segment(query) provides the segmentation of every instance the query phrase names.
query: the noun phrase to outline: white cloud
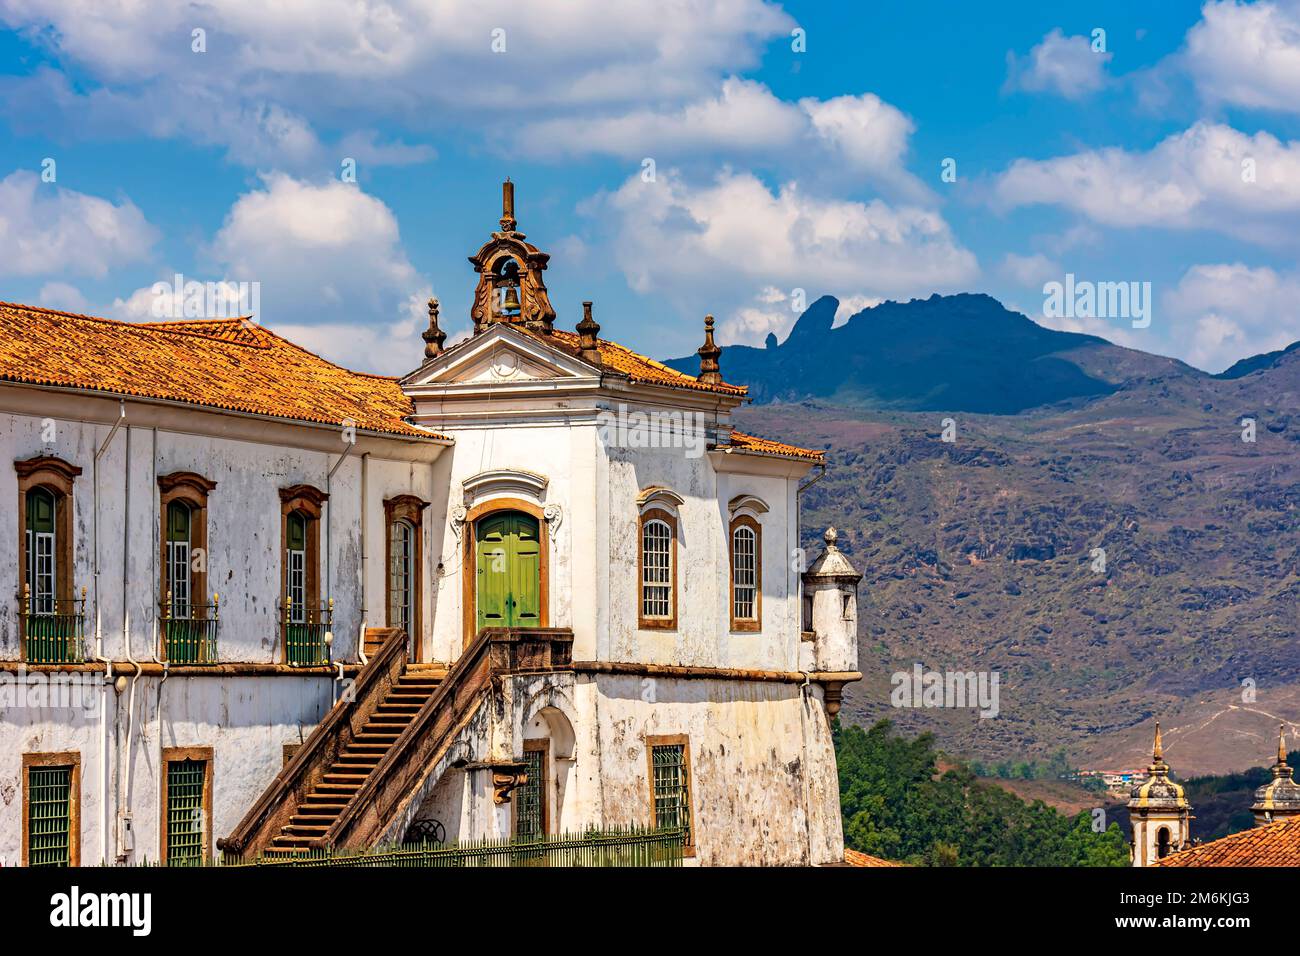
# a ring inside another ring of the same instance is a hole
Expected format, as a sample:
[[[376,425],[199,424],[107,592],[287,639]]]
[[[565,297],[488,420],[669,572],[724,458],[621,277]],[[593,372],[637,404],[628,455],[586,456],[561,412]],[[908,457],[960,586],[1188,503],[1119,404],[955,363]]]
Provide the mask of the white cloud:
[[[678,106],[647,108],[603,116],[543,120],[506,133],[515,149],[546,158],[606,154],[638,162],[647,157],[663,163],[688,153],[725,149],[729,156],[744,155],[796,164],[815,150],[842,170],[871,176],[877,184],[904,188],[918,198],[927,192],[903,167],[914,124],[904,113],[872,93],[828,99],[804,98],[795,103],[779,99],[762,83],[732,76],[722,82],[718,91]]]
[[[1218,372],[1242,357],[1283,348],[1300,338],[1300,312],[1295,307],[1300,298],[1300,274],[1279,272],[1267,267],[1253,268],[1240,263],[1228,264],[1196,265],[1187,270],[1177,286],[1165,296],[1162,305],[1179,331],[1173,343],[1181,358],[1197,367]]]
[[[1052,279],[1061,279],[1063,272],[1060,264],[1040,253],[1025,255],[1007,253],[999,267],[999,274],[1020,286],[1041,288],[1043,284]]]
[[[1300,2],[1265,2],[1246,4],[1226,0],[1204,4],[1201,20],[1188,32],[1183,62],[1206,101],[1295,113],[1300,113]]]
[[[1007,53],[1008,73],[1006,88],[1035,92],[1053,92],[1069,99],[1080,99],[1103,88],[1107,84],[1106,66],[1114,54],[1107,52],[1094,52],[1090,38],[1086,36],[1065,36],[1059,27],[1046,35],[1022,61],[1011,52]]]
[[[520,4],[511,0],[336,0],[287,0],[269,7],[263,0],[229,0],[197,9],[183,4],[106,3],[99,0],[0,0],[0,21],[38,40],[92,81],[84,94],[45,83],[26,86],[28,105],[42,92],[46,103],[111,99],[133,128],[155,127],[160,135],[181,135],[228,144],[241,162],[240,145],[223,127],[222,116],[256,117],[259,110],[280,111],[263,119],[261,134],[268,143],[284,136],[301,149],[323,127],[354,127],[358,116],[404,121],[410,126],[435,131],[455,117],[517,129],[521,119],[613,106],[688,101],[716,88],[720,74],[755,66],[767,41],[788,35],[795,21],[767,0],[632,0],[614,5],[600,0],[571,0],[562,4]],[[206,52],[193,52],[191,31],[205,29]]]
[[[36,173],[18,169],[0,182],[0,276],[80,275],[103,277],[110,269],[146,259],[159,233],[128,198],[117,203],[45,182]]]
[[[1009,207],[1033,204],[1053,204],[1071,208],[1104,225],[1128,227],[1209,228],[1258,242],[1280,242],[1293,236],[1296,216],[1300,211],[1300,141],[1283,142],[1263,130],[1251,137],[1225,125],[1199,122],[1183,132],[1171,135],[1147,152],[1132,152],[1112,147],[1044,160],[1019,159],[996,180],[996,201]],[[1253,170],[1254,181],[1249,181],[1247,170]]]
[[[429,282],[414,269],[403,247],[396,218],[382,201],[338,180],[315,184],[278,173],[263,176],[260,187],[242,195],[234,204],[205,252],[219,295],[234,299],[244,293],[239,311],[247,311],[249,284],[256,283],[260,308],[254,319],[329,359],[350,368],[398,375],[418,366],[424,345],[418,336],[426,324],[425,302],[430,294]],[[165,291],[160,295],[150,285],[95,311],[133,321],[156,321],[171,299]],[[49,300],[86,303],[76,289],[53,283],[47,287]],[[162,285],[173,286],[173,274],[159,276]],[[203,281],[203,277],[186,275],[185,282]]]
[[[593,204],[592,213],[615,231],[608,243],[633,290],[668,297],[685,316],[712,310],[734,341],[761,339],[768,331],[784,331],[796,316],[771,291],[804,289],[809,300],[826,292],[841,297],[905,297],[961,288],[979,273],[975,257],[957,242],[944,219],[936,212],[911,206],[891,206],[881,201],[853,202],[813,197],[792,181],[773,191],[752,174],[727,171],[705,186],[691,186],[674,172],[661,169],[656,183],[644,183],[635,175],[616,192]],[[723,306],[728,302],[748,303],[729,313]]]

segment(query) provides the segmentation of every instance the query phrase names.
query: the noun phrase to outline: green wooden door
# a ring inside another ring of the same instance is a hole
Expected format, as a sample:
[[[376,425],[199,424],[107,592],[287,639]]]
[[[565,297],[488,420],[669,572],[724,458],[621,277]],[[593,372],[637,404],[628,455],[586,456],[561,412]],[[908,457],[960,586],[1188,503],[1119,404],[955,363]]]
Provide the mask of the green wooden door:
[[[536,627],[541,625],[541,546],[537,518],[514,511],[490,515],[476,524],[476,576],[477,629],[488,627]]]

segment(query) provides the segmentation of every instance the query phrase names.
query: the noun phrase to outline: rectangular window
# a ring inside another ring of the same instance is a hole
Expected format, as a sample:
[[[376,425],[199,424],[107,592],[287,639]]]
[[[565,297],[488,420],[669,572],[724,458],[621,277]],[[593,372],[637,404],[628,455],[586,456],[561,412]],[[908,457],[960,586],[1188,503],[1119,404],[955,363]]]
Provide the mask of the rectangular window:
[[[652,826],[662,829],[678,828],[683,831],[687,855],[693,855],[694,835],[692,824],[689,762],[689,744],[685,735],[666,737],[647,737],[650,767]]]
[[[732,631],[758,631],[761,626],[761,528],[751,516],[743,515],[735,518],[730,527],[731,606],[730,613]]]
[[[23,863],[28,866],[75,866],[79,864],[79,822],[80,754],[76,753],[23,754],[23,826],[22,841]]]
[[[546,780],[547,768],[546,754],[548,746],[546,741],[525,741],[524,761],[527,766],[527,782],[516,791],[516,836],[522,839],[541,838],[547,831]]]
[[[638,574],[639,582],[638,605],[639,627],[644,628],[671,630],[676,627],[676,518],[665,510],[656,508],[643,512],[640,517],[640,543],[638,559]]]
[[[189,866],[202,865],[207,862],[210,827],[211,748],[169,748],[164,751],[162,814],[163,862],[170,866]]]

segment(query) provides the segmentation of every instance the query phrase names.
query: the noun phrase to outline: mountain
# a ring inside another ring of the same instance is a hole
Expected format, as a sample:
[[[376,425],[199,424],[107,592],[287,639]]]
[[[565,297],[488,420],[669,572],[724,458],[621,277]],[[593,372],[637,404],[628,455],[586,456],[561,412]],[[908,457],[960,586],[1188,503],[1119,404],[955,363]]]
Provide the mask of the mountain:
[[[817,399],[848,407],[907,410],[1013,414],[1042,405],[1106,396],[1132,379],[1165,376],[1208,377],[1203,373],[1177,361],[1115,346],[1100,337],[1046,329],[984,294],[937,295],[904,303],[888,302],[860,311],[839,327],[832,327],[839,302],[828,295],[817,300],[800,316],[784,343],[769,335],[767,348],[724,346],[721,364],[726,380],[748,384],[755,402]],[[665,363],[682,371],[697,374],[700,360],[693,355]]]
[[[1232,379],[1239,378],[1254,372],[1274,367],[1285,357],[1293,354],[1300,350],[1300,340],[1283,349],[1257,355],[1239,360],[1223,372],[1214,377],[1224,379]]]
[[[926,377],[924,411],[907,410],[903,377],[882,374],[882,359],[852,365],[878,377],[860,387],[840,373],[828,388],[838,404],[821,397],[756,404],[737,411],[737,428],[830,451],[828,473],[801,496],[805,548],[815,550],[821,530],[832,524],[864,578],[860,591],[860,651],[864,680],[845,689],[844,717],[863,726],[888,716],[905,732],[933,731],[946,752],[982,761],[1046,759],[1063,746],[1077,765],[1108,770],[1147,764],[1153,720],[1161,719],[1169,762],[1182,777],[1243,769],[1268,758],[1278,720],[1300,723],[1300,349],[1284,350],[1245,375],[1218,377],[1083,336],[1025,330],[1025,321],[981,296],[955,296],[896,307],[935,320],[912,327],[919,346],[888,337],[884,351],[901,363],[910,350],[931,356],[908,366]],[[937,669],[1000,673],[1000,715],[983,721],[968,710],[891,708],[890,675],[918,663]],[[1014,388],[988,379],[980,365],[996,354],[1053,357],[1098,391],[1028,407],[1032,383],[1019,376],[1014,401],[980,403],[970,389],[979,380],[994,394]],[[965,303],[964,315],[1002,313],[963,349],[946,342],[954,322],[932,314],[934,302]],[[722,365],[728,380],[746,382],[743,362],[766,350],[728,350]],[[827,335],[832,306],[822,299],[806,334]],[[814,355],[826,351],[799,334],[776,348]],[[894,407],[846,402],[867,394],[894,397]],[[956,442],[941,441],[941,419],[956,418]],[[1242,418],[1255,419],[1255,442],[1243,441]],[[793,367],[793,355],[762,367]],[[931,404],[942,393],[960,405]],[[979,403],[999,413],[969,411]]]

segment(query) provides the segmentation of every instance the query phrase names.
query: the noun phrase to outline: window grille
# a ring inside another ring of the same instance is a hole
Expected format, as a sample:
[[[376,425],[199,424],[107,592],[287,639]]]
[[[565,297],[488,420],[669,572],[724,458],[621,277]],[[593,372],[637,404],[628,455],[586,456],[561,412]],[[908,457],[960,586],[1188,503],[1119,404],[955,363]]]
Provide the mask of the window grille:
[[[681,829],[685,835],[685,844],[689,846],[693,843],[691,831],[688,769],[686,765],[686,749],[684,744],[654,745],[652,751],[653,792],[654,798],[654,825],[659,828]]]
[[[756,535],[752,528],[745,526],[735,528],[733,536],[733,616],[738,620],[754,620],[756,616],[755,612],[757,581],[756,568]]]
[[[204,862],[204,788],[206,772],[206,761],[186,759],[169,761],[167,765],[167,851],[166,858],[168,865],[195,865]]]
[[[642,531],[642,616],[648,618],[672,618],[672,534],[667,522],[655,519],[644,523]]]
[[[28,768],[28,866],[70,866],[71,816],[71,787],[73,768],[69,766],[49,767],[33,767]]]

